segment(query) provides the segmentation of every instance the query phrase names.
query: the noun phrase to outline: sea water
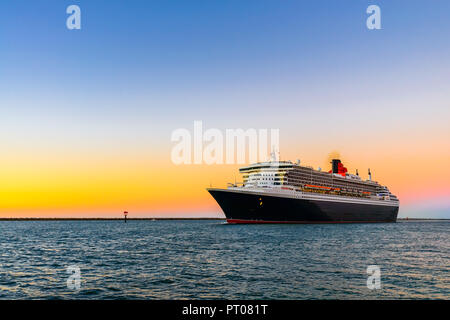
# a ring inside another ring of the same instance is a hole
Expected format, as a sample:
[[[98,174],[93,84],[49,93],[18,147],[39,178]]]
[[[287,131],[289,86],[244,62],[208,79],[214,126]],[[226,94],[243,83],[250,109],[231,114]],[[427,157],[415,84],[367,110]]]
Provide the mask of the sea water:
[[[414,221],[372,224],[267,225],[229,225],[220,220],[170,221],[130,220],[126,223],[117,221],[0,221],[0,299],[450,299],[450,221]],[[379,289],[373,286],[375,275],[379,278]]]

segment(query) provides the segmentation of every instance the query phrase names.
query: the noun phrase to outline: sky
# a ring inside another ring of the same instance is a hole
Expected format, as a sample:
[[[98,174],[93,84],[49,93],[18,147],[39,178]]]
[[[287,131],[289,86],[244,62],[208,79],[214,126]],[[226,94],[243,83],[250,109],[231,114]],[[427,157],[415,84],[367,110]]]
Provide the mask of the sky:
[[[0,5],[0,217],[119,217],[124,210],[129,211],[129,217],[222,216],[221,210],[205,189],[209,186],[223,186],[234,180],[240,164],[174,164],[171,160],[171,133],[180,127],[193,131],[194,121],[202,121],[204,129],[280,129],[280,158],[287,160],[301,159],[302,164],[328,169],[329,155],[338,153],[351,173],[358,169],[364,178],[369,167],[375,180],[388,186],[401,200],[399,217],[450,218],[450,26],[448,1],[301,1],[231,0],[211,1],[108,1],[44,0],[38,1],[4,0]],[[367,6],[377,4],[381,10],[381,30],[369,30],[366,26]],[[68,30],[66,8],[74,3],[81,8],[81,30]]]

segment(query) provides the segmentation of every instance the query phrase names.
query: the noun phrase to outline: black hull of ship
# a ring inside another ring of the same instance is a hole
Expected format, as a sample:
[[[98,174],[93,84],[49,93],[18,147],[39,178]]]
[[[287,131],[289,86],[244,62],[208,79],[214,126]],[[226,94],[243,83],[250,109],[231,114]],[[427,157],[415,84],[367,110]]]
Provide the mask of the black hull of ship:
[[[315,200],[291,198],[258,194],[242,192],[237,192],[214,189],[208,189],[210,193],[214,198],[222,209],[227,219],[228,223],[338,223],[358,223],[381,222],[396,222],[399,206],[394,206],[378,205],[362,203],[353,203],[334,201]]]

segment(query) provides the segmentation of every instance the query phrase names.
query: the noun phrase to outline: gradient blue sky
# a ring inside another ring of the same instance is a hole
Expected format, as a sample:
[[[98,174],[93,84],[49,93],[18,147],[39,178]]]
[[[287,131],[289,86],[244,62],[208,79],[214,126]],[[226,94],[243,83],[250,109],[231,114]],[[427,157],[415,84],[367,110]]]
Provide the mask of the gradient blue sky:
[[[393,157],[392,164],[401,171],[402,163],[410,158],[434,168],[449,159],[450,120],[450,1],[127,1],[19,1],[0,2],[0,129],[4,159],[13,154],[55,153],[105,155],[127,154],[138,157],[146,150],[168,159],[170,152],[170,132],[179,127],[191,128],[194,120],[203,120],[206,127],[229,128],[280,128],[282,153],[290,158],[305,156],[312,164],[321,165],[329,151],[338,150],[351,161],[352,157],[363,163]],[[433,180],[423,180],[429,187],[440,186],[439,210],[449,217],[450,193],[449,172],[446,168],[442,179],[433,171]],[[80,5],[82,13],[82,30],[66,29],[66,7],[72,4]],[[366,9],[371,3],[381,6],[382,30],[368,30]],[[407,195],[421,194],[420,179],[411,182],[416,188]],[[404,191],[409,180],[404,178],[397,188]]]

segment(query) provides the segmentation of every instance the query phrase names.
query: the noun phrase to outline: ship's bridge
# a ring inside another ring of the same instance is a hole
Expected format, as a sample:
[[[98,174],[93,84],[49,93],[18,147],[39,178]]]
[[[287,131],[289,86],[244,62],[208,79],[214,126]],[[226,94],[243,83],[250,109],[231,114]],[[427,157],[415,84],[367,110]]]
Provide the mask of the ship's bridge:
[[[286,180],[285,179],[286,173],[294,167],[293,163],[289,161],[268,161],[254,164],[238,169],[243,176],[243,181],[244,187],[272,187],[279,186],[284,184]]]

